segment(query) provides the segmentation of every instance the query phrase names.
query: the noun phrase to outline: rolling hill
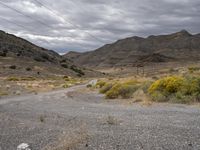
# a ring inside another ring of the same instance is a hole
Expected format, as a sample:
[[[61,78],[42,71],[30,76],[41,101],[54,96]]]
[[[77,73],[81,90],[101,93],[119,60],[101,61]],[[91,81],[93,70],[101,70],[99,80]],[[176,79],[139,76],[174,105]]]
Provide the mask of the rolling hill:
[[[75,63],[86,67],[99,68],[109,67],[124,66],[132,66],[140,64],[152,63],[169,62],[177,62],[196,61],[200,60],[200,34],[193,35],[186,31],[187,30],[183,30],[179,32],[166,35],[150,36],[146,38],[138,37],[136,36],[120,40],[112,44],[108,44],[96,50],[84,53],[72,52],[67,53],[64,57],[71,60]]]
[[[11,34],[5,33],[4,31],[0,31],[0,76],[20,75],[43,76],[63,75],[78,76],[92,76],[98,74],[98,73],[76,65],[72,62],[66,58],[64,58],[57,53],[51,50],[48,50],[33,44],[26,40]]]

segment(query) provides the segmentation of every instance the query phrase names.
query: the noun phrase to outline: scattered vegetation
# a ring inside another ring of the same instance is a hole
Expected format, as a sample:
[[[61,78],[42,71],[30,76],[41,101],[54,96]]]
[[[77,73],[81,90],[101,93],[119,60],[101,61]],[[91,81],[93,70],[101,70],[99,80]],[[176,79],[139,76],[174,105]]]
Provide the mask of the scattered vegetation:
[[[9,66],[10,69],[14,69],[18,68],[14,65]]]
[[[97,89],[98,88],[102,88],[106,83],[105,81],[101,80],[99,80],[96,84]]]
[[[126,98],[131,98],[133,94],[138,88],[138,86],[134,84],[124,83],[117,83],[119,84],[115,84],[110,90],[106,92],[106,98],[112,99],[119,98],[128,99]]]
[[[113,125],[114,125],[118,124],[118,120],[113,116],[108,115],[110,116],[106,117],[106,124]]]
[[[106,83],[100,90],[99,92],[103,94],[104,94],[110,90],[113,86],[113,84],[111,83]]]
[[[40,115],[39,119],[41,123],[44,123],[45,121],[45,116],[44,115]]]
[[[8,76],[7,81],[32,81],[37,80],[33,77],[29,76],[30,77],[9,77]]]
[[[68,65],[65,63],[61,63],[61,66],[64,68],[68,68]]]
[[[0,96],[7,96],[8,94],[8,93],[4,91],[0,91]]]
[[[74,65],[73,65],[69,68],[78,74],[77,75],[77,76],[81,76],[80,77],[86,74],[80,69],[76,66]]]
[[[196,71],[199,71],[200,69],[200,67],[195,66],[191,66],[189,67],[188,68],[189,72],[192,73]]]
[[[28,68],[27,66],[26,71],[31,71],[32,70],[29,66]]]
[[[152,98],[153,101],[160,102],[166,102],[185,103],[200,102],[200,78],[198,77],[185,77],[175,76],[172,76],[168,77],[162,78],[156,81],[149,87],[148,92]]]
[[[7,56],[7,51],[3,50],[4,51],[0,52],[0,56],[5,57]]]
[[[137,101],[154,102],[161,102],[182,103],[188,103],[186,104],[200,102],[200,78],[198,75],[184,74],[184,76],[170,76],[158,78],[148,79],[142,79],[138,78],[138,80],[130,79],[124,79],[118,78],[120,79],[107,80],[109,79],[100,80],[96,83],[95,88],[98,88],[100,93],[105,94],[106,99],[118,99],[116,98],[128,99],[132,101],[133,102]]]
[[[38,62],[45,62],[45,60],[39,57],[34,57],[34,60]]]
[[[10,81],[20,81],[20,79],[16,77],[8,77],[7,80]]]

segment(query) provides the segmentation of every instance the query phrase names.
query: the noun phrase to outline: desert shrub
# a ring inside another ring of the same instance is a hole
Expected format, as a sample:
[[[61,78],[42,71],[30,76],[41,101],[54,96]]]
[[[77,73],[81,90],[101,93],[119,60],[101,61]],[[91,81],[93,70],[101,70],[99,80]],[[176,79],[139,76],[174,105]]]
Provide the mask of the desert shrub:
[[[69,86],[66,82],[63,86],[63,88],[68,88]]]
[[[64,77],[63,75],[63,79],[66,81],[70,81],[70,77],[66,75]]]
[[[103,94],[110,90],[112,88],[113,84],[111,83],[107,83],[98,91]]]
[[[169,101],[175,103],[186,103],[199,102],[200,98],[200,78],[198,77],[187,77],[183,78],[183,77],[172,76],[170,77],[163,78],[161,79],[156,81],[152,84],[148,90],[148,92],[151,96],[153,101],[162,102]]]
[[[1,91],[0,92],[0,96],[7,96],[9,94],[7,92]]]
[[[39,57],[34,57],[34,60],[38,62],[45,62],[45,60]]]
[[[74,65],[73,65],[69,68],[72,70],[77,73],[79,73],[76,75],[81,76],[82,76],[86,74],[80,69]]]
[[[5,57],[7,56],[7,51],[3,50],[5,51],[0,52],[0,56]]]
[[[167,97],[165,95],[158,91],[156,91],[152,93],[151,96],[152,101],[159,102],[166,102],[167,101]]]
[[[66,63],[62,63],[61,66],[64,68],[68,68],[68,65]]]
[[[138,88],[139,87],[135,84],[117,83],[119,84],[115,84],[107,93],[106,91],[106,98],[112,99],[119,98],[125,98],[123,99],[131,98],[133,94]]]
[[[26,71],[31,71],[32,69],[28,67],[27,66]]]
[[[98,88],[102,88],[106,83],[105,81],[99,80],[96,84],[95,86]]]
[[[86,84],[88,85],[85,87],[90,88],[93,86],[91,84]]]
[[[61,63],[65,63],[66,61],[66,59],[63,59],[59,62]]]
[[[20,79],[16,77],[9,77],[8,76],[7,81],[20,81]]]
[[[169,76],[171,77],[166,77],[158,80],[156,81],[149,87],[148,92],[151,94],[157,91],[158,91],[164,94],[164,95],[170,93],[176,93],[180,87],[181,87],[184,80],[184,78],[176,76]]]
[[[14,69],[18,68],[14,65],[9,66],[10,69]]]
[[[33,77],[29,76],[30,77],[21,77],[20,80],[23,81],[32,81],[37,80]]]
[[[189,72],[192,73],[196,71],[200,70],[200,67],[193,66],[189,66],[191,67],[188,67]]]

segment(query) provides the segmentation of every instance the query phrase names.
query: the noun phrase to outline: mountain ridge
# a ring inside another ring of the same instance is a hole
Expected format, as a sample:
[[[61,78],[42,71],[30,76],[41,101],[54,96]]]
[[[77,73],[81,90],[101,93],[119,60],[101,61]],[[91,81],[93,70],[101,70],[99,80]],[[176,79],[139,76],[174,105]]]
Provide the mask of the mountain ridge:
[[[119,66],[134,65],[140,63],[155,63],[157,59],[158,64],[160,59],[162,63],[163,62],[180,61],[200,60],[200,39],[199,34],[192,35],[192,34],[185,30],[180,31],[175,33],[163,35],[155,35],[157,36],[152,35],[145,38],[136,36],[130,37],[123,39],[121,39],[111,44],[107,44],[93,51],[82,53],[73,53],[73,57],[70,56],[71,51],[69,54],[64,55],[65,58],[71,59],[74,63],[82,65],[88,67],[112,67]],[[149,59],[143,59],[147,57]]]

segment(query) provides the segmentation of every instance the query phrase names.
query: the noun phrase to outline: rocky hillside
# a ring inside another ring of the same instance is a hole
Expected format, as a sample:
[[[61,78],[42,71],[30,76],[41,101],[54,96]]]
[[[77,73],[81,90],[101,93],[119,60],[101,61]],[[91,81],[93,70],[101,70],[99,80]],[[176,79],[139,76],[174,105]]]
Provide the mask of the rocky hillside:
[[[168,35],[150,36],[146,38],[138,37],[136,36],[120,40],[112,44],[108,44],[94,51],[84,53],[80,53],[70,52],[64,56],[66,58],[71,59],[74,63],[89,67],[102,67],[125,66],[129,66],[129,65],[133,66],[138,64],[151,63],[167,62],[178,61],[196,61],[200,60],[200,34],[195,35],[189,34],[186,30],[182,30],[182,31]]]
[[[5,33],[4,31],[0,31],[0,76],[17,75],[41,75],[45,76],[46,75],[61,75],[82,76],[89,76],[97,73],[81,67],[80,67],[72,62],[66,58],[64,58],[55,52],[54,51],[45,49],[35,45],[21,38],[15,36],[11,34]]]

